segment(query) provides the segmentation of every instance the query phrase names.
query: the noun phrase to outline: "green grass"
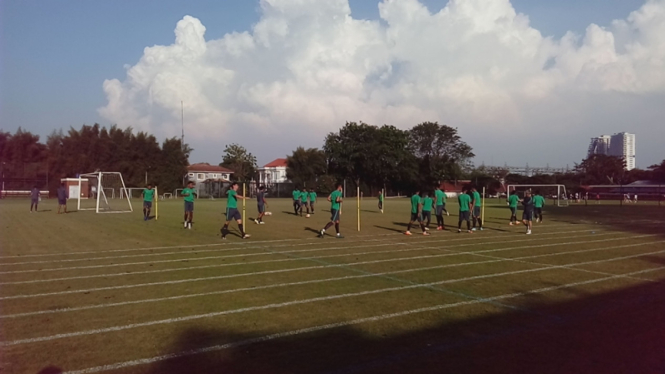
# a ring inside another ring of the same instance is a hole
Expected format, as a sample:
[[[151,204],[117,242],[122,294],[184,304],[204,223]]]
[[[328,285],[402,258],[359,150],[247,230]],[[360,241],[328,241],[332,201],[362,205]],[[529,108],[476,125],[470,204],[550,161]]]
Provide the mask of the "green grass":
[[[316,233],[329,220],[328,204],[320,200],[311,219],[293,215],[290,201],[272,199],[265,225],[254,225],[255,203],[248,202],[246,211],[249,240],[241,240],[235,222],[231,224],[233,235],[223,242],[219,234],[226,202],[202,199],[195,203],[194,230],[182,229],[182,201],[161,201],[158,220],[143,221],[141,211],[125,214],[73,213],[58,215],[54,200],[42,201],[39,213],[29,213],[27,200],[0,200],[1,231],[0,278],[1,373],[35,373],[52,366],[65,372],[94,368],[115,373],[324,373],[539,372],[664,372],[665,363],[656,347],[663,347],[665,302],[665,208],[649,203],[621,207],[611,204],[546,208],[545,223],[535,224],[533,236],[524,235],[524,226],[508,226],[509,212],[502,201],[487,201],[485,231],[457,234],[457,204],[449,203],[445,224],[456,229],[423,237],[416,226],[411,237],[403,235],[410,212],[407,199],[388,199],[383,215],[376,209],[376,199],[364,200],[360,210],[362,231],[358,232],[356,202],[349,199],[344,207],[341,226],[345,239],[318,238]]]

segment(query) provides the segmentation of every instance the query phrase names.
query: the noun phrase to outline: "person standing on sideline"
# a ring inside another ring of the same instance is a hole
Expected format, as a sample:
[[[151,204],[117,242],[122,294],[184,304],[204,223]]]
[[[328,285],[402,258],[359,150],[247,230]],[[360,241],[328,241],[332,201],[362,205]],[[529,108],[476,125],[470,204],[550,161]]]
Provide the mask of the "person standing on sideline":
[[[471,230],[470,213],[473,207],[473,204],[471,200],[471,197],[468,192],[468,188],[464,187],[461,193],[458,195],[459,209],[458,234],[462,232],[461,231],[462,222],[466,220],[467,232],[472,233],[474,232]]]
[[[525,193],[525,197],[521,201],[524,209],[522,217],[522,221],[526,227],[526,234],[529,235],[531,234],[532,224],[534,212],[534,202],[529,189]]]
[[[184,198],[184,228],[192,229],[193,216],[194,204],[194,196],[196,195],[196,191],[193,189],[194,185],[194,181],[189,181],[186,188],[182,192],[181,194]]]
[[[310,188],[309,197],[309,205],[311,212],[311,214],[314,214],[314,205],[316,201],[317,195],[314,189],[315,188]]]
[[[57,214],[61,214],[61,209],[63,209],[63,213],[67,214],[67,208],[66,203],[67,205],[68,194],[65,185],[65,183],[61,183],[57,190],[58,205],[58,209]]]
[[[261,220],[264,216],[266,211],[267,203],[265,199],[265,186],[261,185],[257,194],[257,205],[259,216],[253,221],[257,224],[263,224],[265,223]]]
[[[480,194],[475,186],[471,187],[470,195],[472,198],[473,211],[472,212],[473,226],[472,231],[476,231],[476,225],[478,225],[478,229],[481,231],[483,230],[481,213],[482,211],[481,206],[482,208],[482,202]]]
[[[153,189],[151,184],[148,184],[146,188],[142,191],[143,201],[143,207],[144,221],[150,220],[149,219],[153,201],[154,197],[154,189]]]
[[[320,238],[324,238],[326,230],[328,230],[331,226],[335,225],[336,234],[336,238],[340,239],[344,237],[340,233],[339,223],[340,225],[341,208],[343,200],[342,201],[343,192],[342,194],[343,189],[342,184],[338,183],[336,189],[329,195],[327,199],[331,204],[331,218],[324,228],[320,230],[319,235]]]
[[[545,204],[545,199],[541,194],[539,190],[535,190],[535,194],[533,197],[533,201],[535,209],[535,214],[536,222],[538,222],[542,223],[543,219],[542,209]]]
[[[300,192],[297,186],[296,185],[292,193],[293,198],[293,202],[294,214],[297,215],[298,215],[298,211],[300,210]]]
[[[596,204],[600,204],[600,195],[598,192],[596,195]]]
[[[423,223],[422,218],[422,201],[419,192],[421,191],[417,190],[411,198],[411,215],[410,220],[407,226],[407,231],[406,229],[405,235],[413,235],[410,231],[412,224],[417,221],[420,225],[424,236],[430,235]]]
[[[508,197],[507,201],[507,205],[508,203],[511,212],[510,223],[511,226],[515,224],[516,225],[520,223],[517,220],[517,210],[518,204],[520,200],[518,196],[516,191],[515,191]]]
[[[426,230],[429,231],[429,226],[431,222],[431,213],[433,205],[433,200],[426,192],[423,199],[422,200],[422,219],[424,223],[425,227]]]
[[[250,238],[250,235],[244,232],[244,228],[242,222],[242,215],[238,210],[237,203],[238,199],[247,199],[247,197],[239,195],[237,192],[238,188],[238,182],[233,182],[230,188],[226,193],[227,197],[226,220],[224,225],[221,230],[222,238],[224,241],[229,232],[228,227],[231,220],[236,220],[239,229],[241,234],[241,239],[246,239]]]
[[[33,186],[33,187],[30,193],[31,201],[31,205],[30,210],[31,214],[34,206],[34,211],[36,212],[38,211],[38,207],[40,196],[40,192],[37,186]]]
[[[383,214],[383,206],[384,198],[384,194],[383,190],[381,190],[378,197],[378,208]]]
[[[448,214],[445,208],[446,198],[446,194],[441,190],[440,186],[437,186],[434,193],[435,205],[435,214],[437,221],[437,230],[444,230],[444,221],[443,214],[444,210]]]

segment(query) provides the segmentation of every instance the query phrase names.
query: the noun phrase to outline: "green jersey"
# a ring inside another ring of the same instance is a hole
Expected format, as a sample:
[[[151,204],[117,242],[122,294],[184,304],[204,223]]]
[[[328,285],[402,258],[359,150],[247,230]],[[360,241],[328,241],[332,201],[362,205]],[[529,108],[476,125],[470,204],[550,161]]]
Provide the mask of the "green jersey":
[[[535,208],[542,208],[544,205],[545,201],[544,197],[540,195],[537,195],[533,197],[533,199]]]
[[[383,193],[380,193],[379,196],[379,201],[382,202],[384,201],[384,197]]]
[[[338,190],[334,190],[330,195],[331,203],[331,209],[335,210],[339,210],[340,209],[340,205],[341,203],[337,201],[339,198],[341,202],[342,196],[342,192]]]
[[[469,211],[469,205],[471,201],[471,197],[467,194],[466,193],[462,193],[458,195],[459,206],[459,210],[460,212],[464,212]]]
[[[299,200],[300,195],[300,191],[296,189],[292,192],[293,200]]]
[[[309,196],[310,202],[314,203],[316,200],[317,196],[316,192],[313,191],[309,193]]]
[[[436,190],[435,191],[435,201],[436,205],[439,206],[444,205],[446,202],[446,195],[442,190],[438,189]]]
[[[418,213],[418,205],[421,204],[421,198],[418,194],[414,194],[411,198],[411,213],[416,214],[414,213]]]
[[[184,197],[184,201],[189,202],[194,202],[195,189],[186,188],[184,190],[183,188],[182,194]]]
[[[233,208],[237,209],[237,196],[236,198],[237,192],[231,189],[230,188],[227,192],[227,208]]]
[[[425,212],[429,212],[432,210],[433,200],[431,197],[425,197],[423,200],[423,206],[422,210]]]
[[[517,208],[519,201],[519,197],[515,194],[511,195],[508,198],[509,207],[513,208]]]
[[[476,191],[475,191],[471,194],[473,194],[474,205],[475,207],[479,207],[482,205],[482,201],[480,195],[480,193]]]
[[[302,191],[300,194],[300,199],[302,203],[307,202],[308,196],[308,192],[306,191]]]
[[[144,201],[148,202],[152,202],[154,197],[154,194],[155,190],[153,189],[147,189],[147,188],[143,190],[143,193]]]

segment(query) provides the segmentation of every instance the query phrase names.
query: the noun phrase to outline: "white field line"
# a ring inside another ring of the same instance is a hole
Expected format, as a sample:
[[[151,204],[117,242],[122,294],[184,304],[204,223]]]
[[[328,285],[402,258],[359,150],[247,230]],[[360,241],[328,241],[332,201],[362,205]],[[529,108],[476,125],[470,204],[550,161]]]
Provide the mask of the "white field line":
[[[300,305],[332,300],[391,292],[430,287],[473,280],[515,275],[558,268],[560,266],[547,266],[541,268],[521,270],[459,278],[427,283],[393,287],[364,291],[311,298],[257,306],[193,315],[115,326],[105,328],[86,330],[68,333],[64,333],[39,337],[0,342],[0,346],[10,346],[62,339],[67,338],[101,334],[157,325],[170,324],[182,322],[261,310],[281,308],[296,305]],[[486,302],[491,298],[481,298],[477,300]],[[607,278],[620,278],[623,276],[618,275]],[[590,263],[595,263],[599,261],[593,261]],[[630,256],[633,257],[640,255]]]
[[[124,289],[149,286],[155,286],[221,279],[243,276],[247,276],[247,273],[243,274],[237,274],[205,277],[166,281],[136,284],[100,287],[78,290],[58,291],[54,292],[33,294],[23,294],[0,297],[0,300],[16,299],[59,295],[90,292],[97,291]],[[303,270],[308,270],[324,268],[342,268],[354,265],[371,264],[400,261],[446,257],[461,255],[456,253],[448,253],[444,254],[416,256],[412,257],[376,260],[337,264],[325,265],[288,269],[282,269],[251,273],[251,275],[259,275],[280,273]],[[555,243],[539,245],[531,245],[519,247],[493,249],[491,250],[478,251],[477,253],[487,253],[518,249],[531,248],[539,248],[565,245],[594,243],[618,240],[615,238],[601,240],[560,243]],[[323,257],[318,257],[314,258],[298,258],[292,260],[304,260],[319,259]],[[652,235],[646,235],[642,236],[631,237],[633,238],[654,236]],[[242,265],[240,264],[226,264],[227,266],[232,265]]]
[[[325,251],[331,250],[379,247],[400,245],[407,244],[402,242],[372,245],[364,245],[352,247],[345,246],[286,251],[260,252],[261,253],[214,256],[186,258],[167,260],[148,261],[125,263],[94,265],[54,268],[17,270],[0,272],[0,274],[13,274],[36,273],[59,271],[88,269],[156,264],[163,263],[193,262],[201,260],[221,259],[264,255],[271,256],[286,254]],[[241,265],[291,261],[338,257],[387,253],[418,251],[428,249],[444,249],[447,247],[423,247],[419,248],[396,250],[360,252],[340,254],[324,256],[267,260],[233,263],[210,265],[173,269],[163,269],[158,271],[172,271]],[[533,238],[526,239],[507,241],[473,243],[464,245],[458,245],[453,247],[465,246],[508,243],[515,242],[534,241],[539,238]],[[601,232],[603,233],[585,235],[569,236],[565,239],[593,236],[619,235],[623,233],[613,232]],[[447,239],[440,240],[431,240],[422,243],[446,243],[452,241]],[[131,273],[123,272],[122,275],[127,275]],[[134,272],[130,274],[139,274],[142,272]],[[98,277],[97,275],[81,277]],[[616,238],[613,240],[621,240],[624,238]],[[40,282],[43,280],[35,280],[34,281]],[[627,239],[636,237],[626,237]],[[11,284],[9,283],[0,283],[1,284]],[[147,273],[156,271],[147,271]]]
[[[470,300],[460,302],[444,304],[369,317],[333,323],[266,335],[234,342],[194,349],[147,358],[132,360],[78,370],[68,371],[62,374],[89,374],[149,364],[173,359],[229,349],[282,338],[343,327],[351,326],[407,316],[420,313],[431,312],[486,302],[483,300]],[[544,293],[561,289],[585,285],[614,279],[614,277],[606,277],[597,279],[537,289],[524,292],[500,295],[486,299],[488,301],[494,301],[515,298],[532,294]],[[631,273],[636,275],[665,268],[665,267]]]
[[[0,263],[0,266],[9,266],[33,264],[68,263],[69,262],[84,262],[102,260],[114,260],[124,258],[146,257],[153,256],[180,255],[187,255],[192,253],[191,249],[190,251],[183,251],[156,253],[138,254],[100,257],[90,257],[71,259],[43,260],[39,261],[14,262],[4,263]],[[255,249],[276,248],[289,247],[304,246],[320,244],[322,240],[318,239],[318,241],[312,242],[271,246],[248,246],[229,248],[223,248],[196,250],[195,253],[199,253],[235,251],[249,249]],[[384,238],[382,239],[372,239],[352,241],[351,243],[374,242],[379,242],[389,240],[394,240],[394,238]],[[507,234],[498,234],[500,235],[484,236],[482,237],[492,239],[504,236]],[[476,238],[462,238],[450,239],[450,241],[460,241],[476,239]],[[564,232],[551,232],[549,233],[539,233],[539,236],[559,234]],[[277,251],[270,252],[252,253],[247,255],[273,254]],[[576,231],[566,231],[568,233],[586,232],[590,230],[578,230]],[[192,258],[185,258],[184,260],[189,260]]]
[[[11,258],[51,257],[90,254],[117,253],[137,251],[170,250],[172,249],[183,248],[189,249],[194,248],[201,248],[218,246],[223,247],[227,247],[231,245],[237,245],[237,249],[262,248],[272,247],[271,245],[263,246],[254,246],[254,244],[267,243],[276,243],[311,240],[311,243],[305,243],[302,245],[314,244],[320,242],[320,238],[294,238],[292,239],[269,240],[245,242],[243,243],[228,243],[220,242],[205,244],[193,244],[187,245],[165,246],[124,249],[118,249],[95,251],[80,251],[53,253],[37,254],[15,255],[0,256],[0,259]],[[396,236],[402,234],[393,233],[388,234],[383,234],[361,235],[349,237],[349,239],[358,238]],[[558,224],[550,225],[542,228],[570,227],[572,224],[567,223],[565,224]],[[509,235],[513,232],[507,232],[500,235]],[[581,225],[596,226],[593,224],[579,224]],[[538,233],[544,235],[549,233]]]
[[[444,247],[421,247],[392,250],[349,253],[311,257],[293,257],[284,259],[229,263],[206,265],[178,268],[115,273],[88,275],[32,280],[0,282],[0,285],[9,285],[42,283],[67,280],[100,278],[129,276],[169,272],[215,268],[246,265],[288,262],[303,260],[314,260],[352,256],[372,255],[379,254],[413,252],[427,250],[445,250],[445,248],[454,248],[478,245],[478,243],[470,243]],[[519,240],[494,242],[485,242],[481,244],[500,244],[509,243],[532,242],[534,239],[523,239]],[[624,240],[647,237],[652,235],[642,235],[644,236],[626,237],[621,237],[601,240],[599,242],[617,240]],[[591,236],[595,237],[609,235],[614,235],[617,233],[608,233],[604,234],[598,234],[571,236],[568,239],[582,238]],[[37,270],[12,271],[11,274],[26,272],[36,272]],[[417,257],[409,257],[399,258],[399,260],[406,260],[410,258],[417,259],[424,258],[419,256]],[[348,249],[351,247],[335,247],[326,249]],[[277,252],[273,255],[284,254],[289,254],[293,252]],[[599,241],[589,241],[585,242],[575,242],[576,244],[585,243],[593,243]],[[63,269],[45,269],[41,271],[54,271]],[[392,243],[389,245],[400,245],[406,243]],[[366,248],[374,246],[362,246],[356,248]],[[440,257],[443,255],[428,255],[435,257]],[[439,241],[429,241],[428,243],[441,242]],[[445,254],[442,256],[449,256],[455,254]],[[550,243],[555,246],[558,243]],[[378,246],[389,246],[387,244]],[[73,269],[79,269],[78,266]],[[71,267],[66,270],[72,270]]]
[[[515,261],[519,261],[519,259],[527,259],[560,255],[574,253],[582,253],[591,251],[597,249],[587,249],[562,253],[535,255],[509,259],[505,258],[495,257],[491,260],[452,264],[442,265],[377,273],[353,275],[340,277],[302,281],[260,286],[239,288],[226,290],[194,294],[179,295],[167,297],[148,299],[102,304],[97,304],[84,306],[28,312],[6,315],[0,315],[0,319],[5,318],[15,318],[36,315],[50,314],[111,307],[166,301],[233,293],[311,284],[382,276],[449,268],[493,263]],[[573,267],[592,263],[609,262],[623,259],[625,258],[612,258],[610,259],[580,263],[572,265],[555,265],[524,262],[532,265],[546,266],[538,270],[546,270],[560,268],[579,270]],[[633,247],[657,243],[661,242],[651,242],[601,248],[604,250]],[[664,252],[663,250],[658,252],[645,254],[645,255]],[[646,281],[652,281],[648,279],[639,279]],[[318,265],[316,268],[323,267]],[[606,275],[615,275],[613,274],[603,274]],[[252,273],[243,275],[252,275]],[[642,256],[642,254],[636,256]]]

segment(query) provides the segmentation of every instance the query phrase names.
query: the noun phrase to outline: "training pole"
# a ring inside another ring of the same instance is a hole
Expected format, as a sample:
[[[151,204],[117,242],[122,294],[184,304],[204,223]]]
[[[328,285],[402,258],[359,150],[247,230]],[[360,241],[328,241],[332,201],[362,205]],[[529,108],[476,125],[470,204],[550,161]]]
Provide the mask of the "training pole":
[[[155,221],[159,220],[158,219],[158,208],[159,202],[158,204],[159,198],[158,189],[156,185],[155,188],[155,199],[154,197],[155,205]]]
[[[360,188],[358,185],[357,190],[357,231],[361,231],[360,211]]]
[[[485,217],[484,215],[486,202],[485,199],[485,193],[486,189],[484,186],[483,189],[481,199],[482,203],[481,214],[481,218],[484,222],[485,219]]]
[[[246,191],[246,186],[244,182],[242,186],[243,187],[243,191],[242,194],[243,198],[242,211],[242,218],[243,226],[246,227],[245,225],[246,213],[246,195],[245,197]]]

